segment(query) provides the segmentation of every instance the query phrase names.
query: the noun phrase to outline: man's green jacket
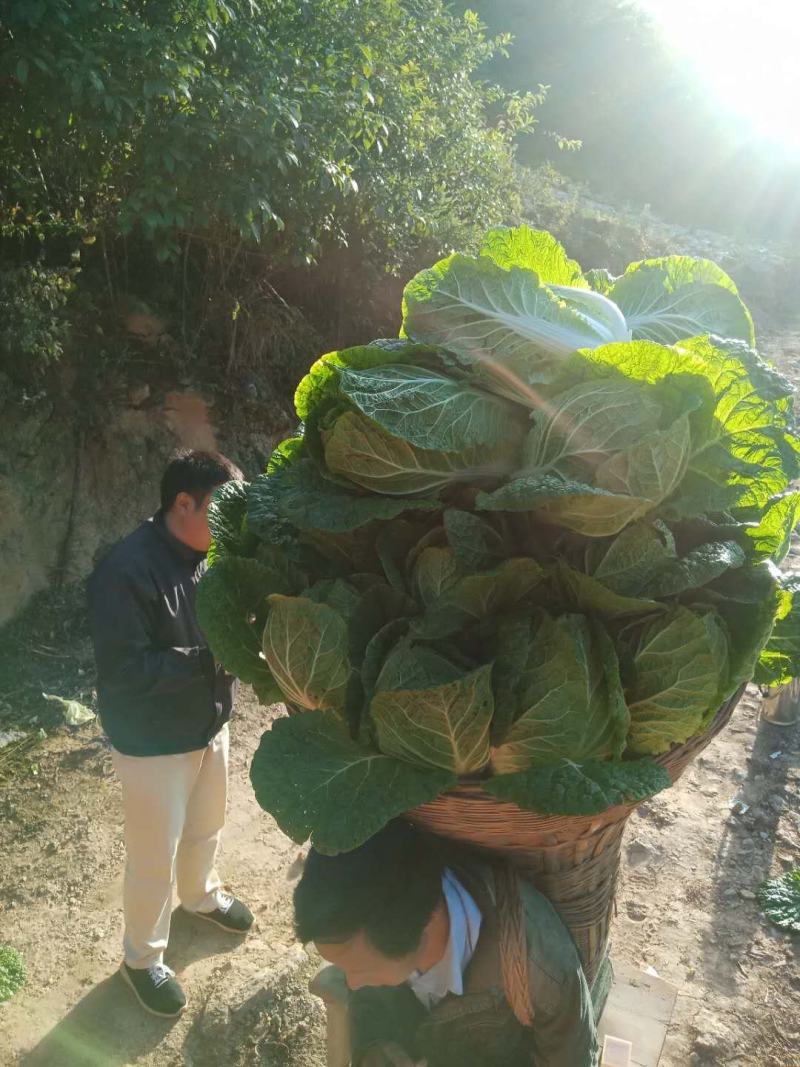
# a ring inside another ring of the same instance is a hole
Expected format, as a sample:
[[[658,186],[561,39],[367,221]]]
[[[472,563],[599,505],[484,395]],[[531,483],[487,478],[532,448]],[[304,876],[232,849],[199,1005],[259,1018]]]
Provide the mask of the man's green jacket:
[[[533,1015],[533,1027],[524,1027],[516,1018],[504,994],[494,874],[492,868],[472,861],[451,868],[481,910],[483,920],[476,950],[464,976],[464,995],[450,995],[428,1012],[408,986],[368,988],[349,994],[353,1049],[353,1067],[358,1067],[366,1051],[379,1042],[396,1042],[414,1058],[427,1061],[428,1067],[595,1067],[597,1060],[596,1032],[590,992],[572,938],[548,900],[523,878],[518,879],[525,919],[528,960],[529,992]]]

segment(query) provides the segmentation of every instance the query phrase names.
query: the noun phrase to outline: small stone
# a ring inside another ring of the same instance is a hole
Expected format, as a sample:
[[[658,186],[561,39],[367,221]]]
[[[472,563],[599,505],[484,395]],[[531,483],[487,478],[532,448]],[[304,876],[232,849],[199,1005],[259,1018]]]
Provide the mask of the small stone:
[[[145,383],[131,389],[128,394],[128,400],[132,407],[139,407],[151,396],[151,390],[149,385]]]
[[[695,1040],[694,1047],[696,1053],[707,1053],[705,1054],[715,1053],[719,1047],[719,1041],[715,1034],[699,1034]]]
[[[637,866],[651,861],[655,858],[656,854],[655,850],[644,842],[639,839],[635,839],[628,845],[626,854],[628,862],[631,866]]]
[[[754,891],[747,889],[739,889],[739,895],[742,899],[749,900],[756,900],[756,894]]]
[[[635,922],[643,922],[647,917],[647,910],[641,903],[634,901],[629,901],[626,905],[626,912],[629,918]]]

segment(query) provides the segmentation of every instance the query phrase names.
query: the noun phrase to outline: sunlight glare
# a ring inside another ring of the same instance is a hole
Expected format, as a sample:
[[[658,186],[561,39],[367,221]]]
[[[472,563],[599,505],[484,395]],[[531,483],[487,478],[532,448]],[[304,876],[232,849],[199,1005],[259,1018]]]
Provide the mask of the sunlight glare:
[[[654,15],[672,47],[686,58],[719,101],[721,108],[741,117],[754,134],[779,143],[788,151],[800,152],[800,0],[684,0],[640,0],[642,6]]]

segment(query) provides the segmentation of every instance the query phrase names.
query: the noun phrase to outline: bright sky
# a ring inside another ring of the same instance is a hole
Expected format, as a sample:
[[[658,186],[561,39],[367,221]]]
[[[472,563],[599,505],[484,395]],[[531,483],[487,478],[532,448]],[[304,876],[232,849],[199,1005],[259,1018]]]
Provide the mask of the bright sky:
[[[655,15],[675,50],[689,61],[719,99],[721,106],[741,116],[756,133],[779,141],[789,150],[800,151],[800,0],[640,0],[641,4]]]

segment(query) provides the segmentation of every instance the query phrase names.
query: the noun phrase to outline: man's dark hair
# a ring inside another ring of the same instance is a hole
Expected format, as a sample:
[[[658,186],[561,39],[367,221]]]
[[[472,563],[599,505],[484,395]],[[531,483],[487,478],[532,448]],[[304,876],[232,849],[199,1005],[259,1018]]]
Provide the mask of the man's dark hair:
[[[202,502],[206,495],[222,484],[232,480],[243,480],[242,472],[231,460],[217,452],[194,450],[186,450],[176,454],[169,463],[163,474],[160,487],[161,507],[164,512],[169,510],[180,492],[186,492],[193,496],[198,505]]]
[[[295,928],[299,942],[342,943],[362,931],[374,948],[388,957],[397,959],[410,954],[418,947],[424,930],[442,896],[442,878],[444,863],[434,840],[407,823],[396,819],[354,851],[327,856],[310,849],[301,880],[294,892]]]

